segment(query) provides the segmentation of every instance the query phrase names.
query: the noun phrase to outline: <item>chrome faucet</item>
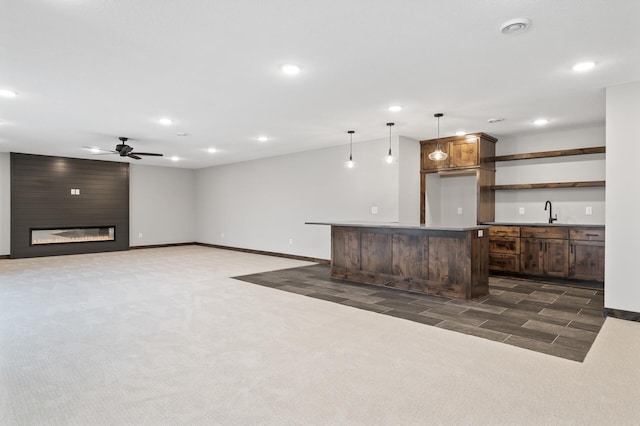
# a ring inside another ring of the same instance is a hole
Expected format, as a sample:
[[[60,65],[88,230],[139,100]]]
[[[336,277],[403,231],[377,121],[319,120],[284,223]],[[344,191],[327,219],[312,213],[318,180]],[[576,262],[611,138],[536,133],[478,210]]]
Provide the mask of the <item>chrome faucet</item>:
[[[551,224],[555,221],[559,220],[558,219],[556,213],[555,217],[552,217],[552,206],[551,202],[547,200],[545,204],[545,208],[544,209],[546,212],[547,208],[548,205],[549,209],[549,216],[548,223]]]

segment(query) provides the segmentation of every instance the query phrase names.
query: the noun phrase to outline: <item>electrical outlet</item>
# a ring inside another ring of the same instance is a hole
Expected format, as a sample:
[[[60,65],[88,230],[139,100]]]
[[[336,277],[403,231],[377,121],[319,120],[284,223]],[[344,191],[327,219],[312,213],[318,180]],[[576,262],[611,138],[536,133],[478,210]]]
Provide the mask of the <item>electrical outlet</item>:
[[[378,207],[374,207],[376,206],[372,207],[371,208],[371,214],[378,214]]]
[[[292,245],[293,245],[293,240],[291,237],[289,240],[289,244]]]
[[[519,210],[518,211],[520,215],[524,215],[525,213],[525,208],[523,207],[519,207]]]
[[[587,215],[592,215],[593,213],[592,207],[588,206],[587,208],[586,206],[585,213]]]
[[[221,233],[221,237],[223,240],[224,236],[224,233]]]
[[[143,236],[144,235],[140,232],[138,235],[138,238],[142,238]]]
[[[458,207],[457,210],[457,214],[460,215],[462,214],[462,207]]]

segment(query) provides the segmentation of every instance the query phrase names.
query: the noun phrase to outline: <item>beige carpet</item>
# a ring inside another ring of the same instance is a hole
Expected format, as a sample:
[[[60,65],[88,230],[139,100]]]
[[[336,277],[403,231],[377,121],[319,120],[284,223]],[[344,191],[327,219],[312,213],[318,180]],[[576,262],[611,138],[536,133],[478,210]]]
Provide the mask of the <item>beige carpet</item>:
[[[438,328],[234,280],[228,277],[308,264],[298,261],[192,246],[22,260],[0,260],[0,425],[103,425],[384,424],[638,424],[640,420],[640,324],[608,318],[583,364]]]

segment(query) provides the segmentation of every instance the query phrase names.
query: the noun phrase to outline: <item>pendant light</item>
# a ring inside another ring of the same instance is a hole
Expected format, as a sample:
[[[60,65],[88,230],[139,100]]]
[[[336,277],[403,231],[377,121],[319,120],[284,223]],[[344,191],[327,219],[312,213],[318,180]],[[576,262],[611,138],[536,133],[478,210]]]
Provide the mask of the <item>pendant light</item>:
[[[352,143],[353,135],[356,131],[350,130],[346,132],[350,135],[350,151],[349,160],[344,163],[345,167],[350,169],[355,167],[355,163],[352,158]]]
[[[445,160],[448,156],[448,154],[440,149],[439,140],[439,128],[440,128],[439,124],[440,118],[444,115],[441,113],[437,113],[433,115],[438,119],[438,124],[437,149],[429,154],[428,158],[433,161],[438,161]]]
[[[385,124],[389,127],[389,147],[388,154],[384,157],[384,161],[388,164],[390,164],[394,163],[396,159],[395,158],[392,154],[391,141],[392,143],[391,129],[393,125],[394,127],[394,123],[390,122]]]

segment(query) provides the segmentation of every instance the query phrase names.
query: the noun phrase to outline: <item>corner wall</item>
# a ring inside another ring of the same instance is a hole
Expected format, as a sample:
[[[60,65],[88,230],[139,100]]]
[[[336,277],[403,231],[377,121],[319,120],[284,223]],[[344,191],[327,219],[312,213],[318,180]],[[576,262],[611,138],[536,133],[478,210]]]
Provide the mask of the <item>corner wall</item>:
[[[605,275],[605,308],[622,310],[640,313],[640,279],[638,275],[638,243],[640,239],[640,222],[638,213],[640,209],[640,199],[638,187],[638,177],[637,160],[640,156],[640,145],[637,138],[640,133],[640,122],[637,115],[640,110],[640,82],[627,84],[608,88],[606,93],[607,147],[607,171],[606,175],[607,185]]]
[[[131,163],[130,171],[130,246],[140,246],[189,242],[196,242],[195,217],[195,171],[190,169],[183,169],[168,167],[147,166]]]
[[[321,225],[305,225],[305,222],[322,221],[359,221],[396,222],[399,217],[399,165],[405,161],[396,139],[392,144],[393,152],[399,152],[399,162],[392,165],[385,164],[383,158],[388,149],[388,138],[353,144],[353,157],[357,166],[353,169],[344,168],[344,163],[348,158],[348,145],[196,170],[196,200],[198,242],[326,259],[330,259],[330,227]],[[371,214],[371,207],[378,207],[378,215]]]

